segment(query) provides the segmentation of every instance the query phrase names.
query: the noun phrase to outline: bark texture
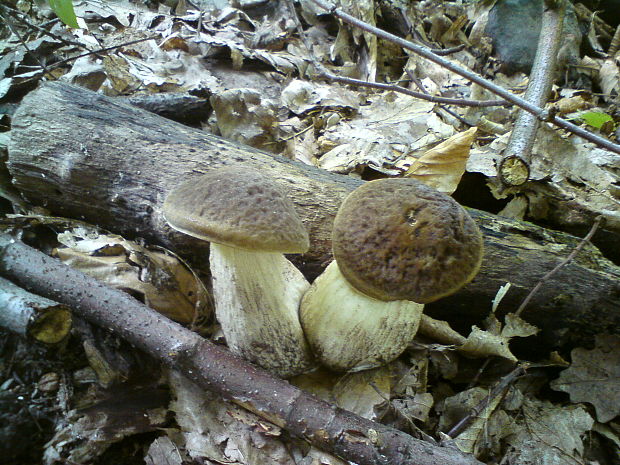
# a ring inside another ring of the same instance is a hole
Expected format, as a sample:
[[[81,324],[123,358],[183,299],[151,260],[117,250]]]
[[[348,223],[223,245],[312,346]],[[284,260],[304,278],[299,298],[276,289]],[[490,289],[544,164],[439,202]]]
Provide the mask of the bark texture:
[[[312,279],[331,259],[330,237],[333,220],[338,207],[346,195],[364,181],[327,172],[187,127],[84,89],[60,83],[47,83],[25,97],[13,120],[8,166],[15,185],[32,204],[46,207],[55,214],[85,220],[130,238],[141,237],[151,242],[165,246],[191,259],[207,247],[204,243],[171,230],[164,221],[161,210],[165,194],[183,179],[225,165],[250,165],[277,179],[288,192],[310,233],[312,251],[297,259],[296,264]],[[479,211],[469,210],[485,236],[485,254],[481,271],[475,280],[455,295],[428,306],[430,314],[464,326],[477,321],[488,312],[497,289],[508,281],[513,285],[500,307],[500,313],[514,311],[536,282],[566,256],[579,242],[578,238],[518,221],[506,219]],[[587,247],[578,257],[547,282],[521,316],[543,329],[541,341],[550,346],[591,341],[594,334],[605,332],[620,332],[620,269],[607,260],[593,247]]]
[[[0,278],[0,326],[8,329],[23,336],[28,336],[39,342],[53,344],[62,341],[67,335],[71,329],[72,324],[71,311],[65,306],[40,296],[28,292],[5,279]]]

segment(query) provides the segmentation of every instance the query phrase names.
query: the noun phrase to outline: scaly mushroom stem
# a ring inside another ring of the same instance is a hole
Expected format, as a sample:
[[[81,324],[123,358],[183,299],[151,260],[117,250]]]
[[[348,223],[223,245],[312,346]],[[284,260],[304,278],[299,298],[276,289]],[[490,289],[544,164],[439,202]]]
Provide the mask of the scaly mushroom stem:
[[[300,301],[310,285],[301,272],[280,253],[253,251],[212,243],[210,255],[210,265],[213,278],[213,291],[216,307],[216,314],[231,351],[281,377],[290,377],[307,371],[314,366],[312,355],[299,321],[298,312]]]
[[[383,365],[398,357],[406,348],[416,334],[424,305],[405,300],[383,301],[366,296],[351,286],[340,272],[337,264],[334,260],[315,281],[303,298],[300,310],[300,317],[304,331],[313,350],[322,363],[329,368],[338,371],[359,371]]]

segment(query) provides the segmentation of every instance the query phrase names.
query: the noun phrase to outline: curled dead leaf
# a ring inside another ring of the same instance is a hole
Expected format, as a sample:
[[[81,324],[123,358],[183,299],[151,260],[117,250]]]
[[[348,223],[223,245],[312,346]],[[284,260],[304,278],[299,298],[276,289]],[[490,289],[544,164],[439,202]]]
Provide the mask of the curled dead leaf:
[[[469,157],[471,145],[477,131],[477,127],[473,127],[466,131],[456,134],[425,153],[419,158],[413,162],[405,174],[405,177],[412,177],[440,191],[449,195],[455,191],[461,178],[465,171],[465,167]]]

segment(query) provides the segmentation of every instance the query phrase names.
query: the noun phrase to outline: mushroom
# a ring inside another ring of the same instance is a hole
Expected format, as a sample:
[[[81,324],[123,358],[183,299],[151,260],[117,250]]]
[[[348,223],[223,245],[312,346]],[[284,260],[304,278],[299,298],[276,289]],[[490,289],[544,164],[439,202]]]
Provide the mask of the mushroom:
[[[210,266],[217,319],[231,351],[281,377],[288,377],[308,371],[314,364],[310,348],[304,336],[298,317],[299,302],[310,285],[301,272],[284,257],[283,253],[303,253],[309,249],[309,236],[293,206],[273,180],[252,169],[245,167],[223,167],[184,182],[169,193],[163,205],[163,215],[171,227],[184,233],[210,242]]]
[[[339,371],[357,371],[379,366],[392,360],[402,353],[416,334],[424,304],[451,294],[473,279],[479,269],[482,257],[483,241],[478,227],[466,211],[451,198],[415,180],[407,178],[392,178],[367,182],[352,192],[344,201],[335,218],[332,239],[332,246],[335,259],[315,281],[302,300],[300,318],[308,341],[320,361],[329,368]]]

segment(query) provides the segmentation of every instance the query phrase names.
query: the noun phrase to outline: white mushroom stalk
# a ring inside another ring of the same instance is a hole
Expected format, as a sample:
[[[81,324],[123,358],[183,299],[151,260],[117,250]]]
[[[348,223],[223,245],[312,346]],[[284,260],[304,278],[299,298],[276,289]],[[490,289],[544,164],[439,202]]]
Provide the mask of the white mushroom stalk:
[[[416,334],[424,305],[404,300],[386,302],[369,297],[353,288],[340,273],[337,263],[333,261],[315,281],[303,298],[300,316],[310,344],[321,363],[334,371],[359,371],[383,365],[393,360],[405,350]]]
[[[321,363],[332,369],[342,371],[357,371],[381,365],[394,359],[403,352],[415,335],[421,318],[423,305],[455,292],[475,276],[480,266],[482,255],[482,237],[475,223],[463,208],[451,198],[412,179],[392,178],[367,182],[352,192],[341,205],[334,222],[332,245],[335,260],[313,284],[302,300],[300,318],[307,338]]]
[[[298,319],[299,302],[310,285],[301,272],[281,254],[277,253],[251,251],[213,243],[210,247],[210,267],[213,278],[213,292],[216,305],[216,316],[223,330],[230,349],[244,358],[283,377],[289,377],[309,370],[313,365],[310,351]]]
[[[281,377],[289,377],[309,371],[315,364],[310,348],[303,333],[298,315],[300,301],[309,284],[301,273],[284,257],[283,253],[303,253],[309,249],[308,233],[296,213],[293,205],[275,183],[255,170],[244,166],[236,166],[216,169],[187,181],[171,191],[164,202],[163,213],[169,224],[176,230],[211,242],[210,264],[216,313],[227,343],[233,352]]]

